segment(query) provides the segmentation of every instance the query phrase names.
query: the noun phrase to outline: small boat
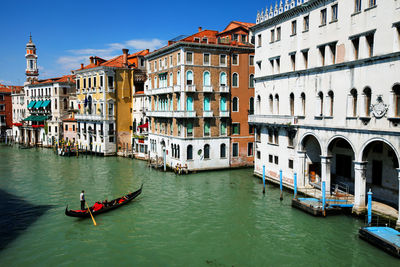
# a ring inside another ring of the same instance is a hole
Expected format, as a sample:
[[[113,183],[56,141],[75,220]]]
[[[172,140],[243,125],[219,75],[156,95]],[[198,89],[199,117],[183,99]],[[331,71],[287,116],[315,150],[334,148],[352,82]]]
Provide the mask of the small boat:
[[[106,205],[101,204],[100,202],[96,202],[90,209],[92,215],[95,215],[107,212],[108,211],[113,210],[124,205],[128,203],[134,199],[139,195],[140,195],[142,191],[143,183],[140,188],[136,191],[132,193],[130,193],[122,197],[114,199],[115,200],[108,201]],[[83,210],[68,210],[68,206],[67,206],[65,211],[65,215],[73,217],[87,218],[91,216],[87,209]]]

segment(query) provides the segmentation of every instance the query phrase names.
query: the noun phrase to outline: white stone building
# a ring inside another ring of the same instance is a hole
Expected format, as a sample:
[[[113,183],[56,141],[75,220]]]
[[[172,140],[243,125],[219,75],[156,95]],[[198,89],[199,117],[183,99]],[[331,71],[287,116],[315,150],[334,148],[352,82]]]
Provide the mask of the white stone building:
[[[313,185],[318,187],[321,181],[326,181],[327,187],[332,190],[337,186],[347,190],[355,196],[354,211],[359,212],[365,210],[367,189],[371,188],[374,200],[386,203],[396,208],[400,206],[399,190],[400,174],[399,164],[400,152],[400,0],[372,0],[299,0],[286,2],[257,14],[257,24],[252,29],[255,37],[256,53],[255,115],[249,117],[249,122],[256,126],[256,146],[255,173],[261,176],[264,164],[268,178],[279,180],[279,171],[282,170],[284,183],[292,187],[295,172],[299,186]]]
[[[11,95],[12,99],[13,124],[12,129],[12,134],[14,142],[19,143],[23,141],[21,134],[20,127],[21,126],[23,121],[29,113],[27,109],[27,107],[25,99],[25,93],[23,88],[19,89],[19,88],[15,90],[14,89]]]

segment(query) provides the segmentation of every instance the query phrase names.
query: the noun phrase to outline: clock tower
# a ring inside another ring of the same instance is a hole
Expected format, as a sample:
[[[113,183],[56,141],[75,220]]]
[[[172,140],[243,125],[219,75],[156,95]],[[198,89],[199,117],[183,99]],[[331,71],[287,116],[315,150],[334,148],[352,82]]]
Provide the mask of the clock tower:
[[[32,41],[32,37],[30,34],[30,38],[29,41],[26,46],[26,54],[25,56],[27,64],[26,73],[26,80],[25,84],[30,84],[38,80],[39,73],[38,71],[37,62],[36,47],[34,43]]]

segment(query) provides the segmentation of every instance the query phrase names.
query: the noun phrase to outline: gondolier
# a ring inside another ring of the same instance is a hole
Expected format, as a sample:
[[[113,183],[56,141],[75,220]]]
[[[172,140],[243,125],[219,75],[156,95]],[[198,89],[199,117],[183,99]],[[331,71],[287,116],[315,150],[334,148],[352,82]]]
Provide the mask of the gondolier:
[[[83,189],[80,195],[81,210],[84,210],[85,208],[85,200],[84,191]]]

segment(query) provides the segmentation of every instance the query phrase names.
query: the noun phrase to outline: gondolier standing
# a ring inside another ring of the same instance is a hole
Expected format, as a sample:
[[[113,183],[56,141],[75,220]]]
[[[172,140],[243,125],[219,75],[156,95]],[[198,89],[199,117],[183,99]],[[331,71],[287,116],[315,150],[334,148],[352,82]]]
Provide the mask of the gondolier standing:
[[[85,208],[85,200],[84,191],[83,189],[80,195],[81,210],[84,210]]]

